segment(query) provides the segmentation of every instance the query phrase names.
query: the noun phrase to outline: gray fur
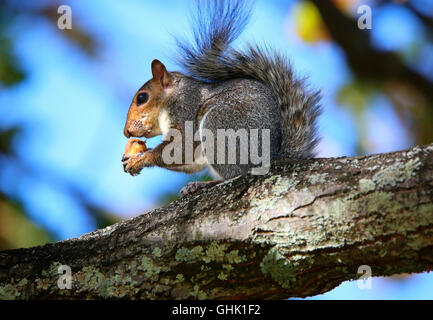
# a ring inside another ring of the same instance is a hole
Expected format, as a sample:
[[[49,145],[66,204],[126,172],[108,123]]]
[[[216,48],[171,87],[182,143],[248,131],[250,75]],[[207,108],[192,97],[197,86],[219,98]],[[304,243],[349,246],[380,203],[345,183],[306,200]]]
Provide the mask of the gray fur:
[[[179,84],[183,82],[182,89],[172,100],[171,112],[178,113],[171,118],[183,121],[195,119],[195,125],[200,126],[196,116],[205,103],[208,111],[202,127],[212,130],[231,128],[235,130],[241,128],[260,129],[267,128],[271,130],[271,160],[286,158],[290,160],[309,158],[314,157],[314,149],[318,141],[316,126],[316,120],[320,113],[319,93],[307,90],[303,81],[295,78],[291,66],[281,55],[268,49],[251,45],[244,51],[236,50],[229,45],[242,33],[249,19],[251,8],[244,0],[207,0],[197,2],[194,30],[194,44],[177,39],[180,55],[178,60],[183,67],[187,76],[175,72]],[[252,165],[230,165],[212,165],[213,169],[224,179],[243,173]]]
[[[225,81],[218,85],[213,91],[219,93],[207,101],[211,106],[204,119],[202,127],[216,133],[218,129],[232,129],[237,132],[240,129],[259,129],[259,133],[263,129],[270,129],[270,160],[273,161],[280,158],[279,150],[281,143],[281,116],[279,107],[270,90],[263,84],[255,80],[239,79]],[[247,172],[249,168],[253,166],[251,162],[246,165],[240,164],[240,154],[241,150],[240,141],[236,142],[236,165],[230,164],[217,164],[216,153],[211,168],[217,172],[221,178],[227,179]],[[258,145],[259,155],[260,157],[262,148],[261,141],[261,135],[259,135]],[[225,153],[227,156],[229,146],[227,141],[225,148]],[[217,145],[217,134],[212,144]],[[202,141],[203,148],[206,146],[207,141]]]

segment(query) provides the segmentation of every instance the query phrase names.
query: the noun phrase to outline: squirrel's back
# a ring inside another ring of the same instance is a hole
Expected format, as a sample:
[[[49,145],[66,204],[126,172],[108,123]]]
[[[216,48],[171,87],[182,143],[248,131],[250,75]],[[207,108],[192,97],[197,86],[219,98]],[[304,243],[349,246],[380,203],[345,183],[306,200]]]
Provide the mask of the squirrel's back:
[[[179,63],[183,66],[185,73],[194,78],[209,83],[219,83],[236,79],[250,79],[258,81],[268,88],[273,95],[273,100],[279,109],[277,121],[274,116],[272,105],[264,106],[262,112],[271,112],[268,117],[273,125],[276,120],[279,133],[275,135],[276,139],[280,139],[279,157],[294,159],[310,158],[314,156],[314,149],[318,141],[316,126],[316,120],[320,113],[319,93],[310,91],[306,87],[303,81],[295,78],[291,66],[283,56],[266,48],[250,45],[243,51],[234,49],[230,45],[241,34],[249,19],[252,7],[244,0],[206,0],[197,2],[197,7],[194,26],[193,24],[194,43],[178,39],[179,57]]]

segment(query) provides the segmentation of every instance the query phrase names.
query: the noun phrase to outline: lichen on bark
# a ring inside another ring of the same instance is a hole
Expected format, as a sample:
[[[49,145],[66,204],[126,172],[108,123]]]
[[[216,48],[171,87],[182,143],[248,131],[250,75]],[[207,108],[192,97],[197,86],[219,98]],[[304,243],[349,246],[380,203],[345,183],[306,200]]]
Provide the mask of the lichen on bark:
[[[0,299],[113,299],[224,299],[304,297],[326,292],[346,280],[356,279],[359,265],[370,265],[374,276],[390,275],[405,272],[419,272],[429,269],[433,260],[433,145],[391,153],[361,157],[317,159],[294,163],[280,162],[273,164],[269,173],[263,176],[246,175],[238,177],[174,202],[169,205],[81,237],[39,247],[0,252]],[[58,269],[62,264],[70,266],[72,274],[72,289],[59,289],[57,282],[60,276]]]

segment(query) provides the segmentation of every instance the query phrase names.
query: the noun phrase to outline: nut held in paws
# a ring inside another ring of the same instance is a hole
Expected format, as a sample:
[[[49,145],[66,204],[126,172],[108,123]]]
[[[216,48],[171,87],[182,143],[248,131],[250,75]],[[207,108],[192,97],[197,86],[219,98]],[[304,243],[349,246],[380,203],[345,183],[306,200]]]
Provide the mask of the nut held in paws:
[[[137,139],[129,139],[127,143],[125,149],[124,155],[126,156],[138,154],[138,153],[146,151],[147,149],[145,142],[141,140]]]

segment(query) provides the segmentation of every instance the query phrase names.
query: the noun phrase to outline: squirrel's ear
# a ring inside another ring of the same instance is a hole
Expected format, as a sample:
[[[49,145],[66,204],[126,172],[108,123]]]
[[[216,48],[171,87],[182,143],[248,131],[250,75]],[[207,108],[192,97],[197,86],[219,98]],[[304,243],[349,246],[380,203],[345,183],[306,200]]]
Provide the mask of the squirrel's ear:
[[[160,81],[161,84],[163,88],[167,88],[169,86],[170,82],[170,76],[166,69],[166,68],[163,63],[156,59],[154,60],[153,60],[151,65],[152,73],[154,79]]]

